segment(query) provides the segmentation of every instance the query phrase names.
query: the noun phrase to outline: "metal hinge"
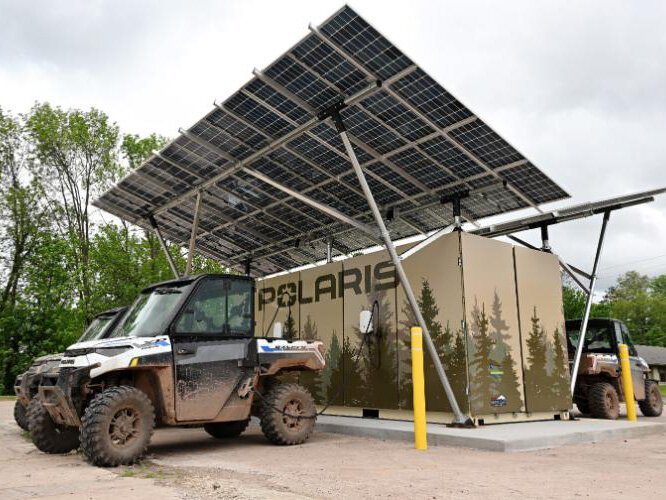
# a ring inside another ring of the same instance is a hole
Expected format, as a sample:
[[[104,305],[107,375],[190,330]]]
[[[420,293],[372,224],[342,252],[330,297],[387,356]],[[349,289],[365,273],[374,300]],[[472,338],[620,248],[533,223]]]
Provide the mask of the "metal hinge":
[[[458,266],[461,267],[462,265],[462,257],[459,256],[458,259]]]

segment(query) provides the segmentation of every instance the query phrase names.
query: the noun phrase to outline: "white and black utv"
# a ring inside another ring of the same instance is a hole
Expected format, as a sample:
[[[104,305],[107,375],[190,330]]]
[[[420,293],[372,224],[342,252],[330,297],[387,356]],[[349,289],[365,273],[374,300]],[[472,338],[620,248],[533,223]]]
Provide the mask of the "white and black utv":
[[[313,431],[316,410],[313,398],[304,387],[293,383],[280,384],[276,377],[286,371],[321,370],[325,365],[322,342],[291,341],[254,337],[254,281],[249,277],[233,275],[202,275],[165,282],[146,288],[132,305],[110,339],[74,344],[64,354],[57,377],[43,376],[38,395],[39,404],[32,406],[29,414],[30,428],[35,444],[44,451],[62,453],[80,447],[87,460],[99,467],[133,463],[144,454],[156,425],[172,426],[202,424],[207,433],[217,438],[237,437],[246,429],[251,415],[259,417],[263,433],[271,442],[284,445],[303,443]],[[53,446],[41,446],[48,441]]]
[[[56,353],[36,358],[26,372],[19,375],[15,378],[14,388],[17,398],[14,409],[14,417],[17,424],[24,430],[28,430],[27,410],[30,402],[37,393],[38,387],[42,374],[50,372],[57,372],[63,353]],[[127,308],[116,308],[97,314],[77,342],[82,342],[101,339],[108,337],[118,323]]]

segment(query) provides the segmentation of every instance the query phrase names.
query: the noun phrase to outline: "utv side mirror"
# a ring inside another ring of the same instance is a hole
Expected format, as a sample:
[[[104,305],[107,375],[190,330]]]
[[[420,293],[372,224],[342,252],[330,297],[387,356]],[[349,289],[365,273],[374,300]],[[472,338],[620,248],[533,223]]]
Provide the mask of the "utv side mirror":
[[[283,327],[281,322],[275,322],[273,326],[273,333],[272,337],[281,339],[283,335]]]
[[[360,312],[359,323],[359,329],[361,334],[370,333],[373,331],[372,316],[372,312],[369,310],[363,310]]]

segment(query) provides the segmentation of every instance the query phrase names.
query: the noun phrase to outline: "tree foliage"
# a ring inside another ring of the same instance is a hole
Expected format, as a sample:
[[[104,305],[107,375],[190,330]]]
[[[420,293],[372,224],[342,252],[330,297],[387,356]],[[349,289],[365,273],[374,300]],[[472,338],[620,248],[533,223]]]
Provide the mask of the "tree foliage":
[[[113,307],[128,305],[146,285],[172,278],[172,273],[156,239],[152,234],[95,211],[91,205],[93,200],[166,143],[166,139],[154,134],[144,137],[132,134],[122,135],[118,127],[100,110],[65,109],[45,103],[38,103],[24,115],[14,115],[0,107],[0,393],[12,393],[16,375],[24,371],[34,357],[60,351],[75,341],[95,314]],[[193,264],[193,272],[219,272],[225,269],[218,264],[195,254]],[[185,269],[185,259],[178,247],[171,247],[178,269]]]
[[[600,302],[592,304],[591,317],[611,317],[623,321],[627,326],[635,343],[660,346],[666,346],[666,275],[660,275],[652,278],[634,271],[630,271],[618,277],[616,284],[609,288]],[[577,319],[583,317],[586,295],[580,290],[575,288],[566,281],[563,288],[564,313],[566,319]]]

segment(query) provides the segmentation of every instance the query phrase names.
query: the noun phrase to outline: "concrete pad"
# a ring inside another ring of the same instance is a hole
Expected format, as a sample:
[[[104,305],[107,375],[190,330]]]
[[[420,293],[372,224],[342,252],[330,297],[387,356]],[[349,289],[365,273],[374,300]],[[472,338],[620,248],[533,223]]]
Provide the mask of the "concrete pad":
[[[666,433],[666,422],[663,418],[651,419],[641,419],[636,422],[589,419],[582,418],[574,421],[547,421],[489,425],[469,429],[451,428],[438,424],[427,424],[428,445],[460,447],[492,451],[508,452],[527,451],[559,447],[564,445],[597,442],[606,440],[634,438],[654,434]],[[413,422],[330,416],[323,415],[317,418],[316,431],[327,432],[389,440],[406,441],[413,441]]]

